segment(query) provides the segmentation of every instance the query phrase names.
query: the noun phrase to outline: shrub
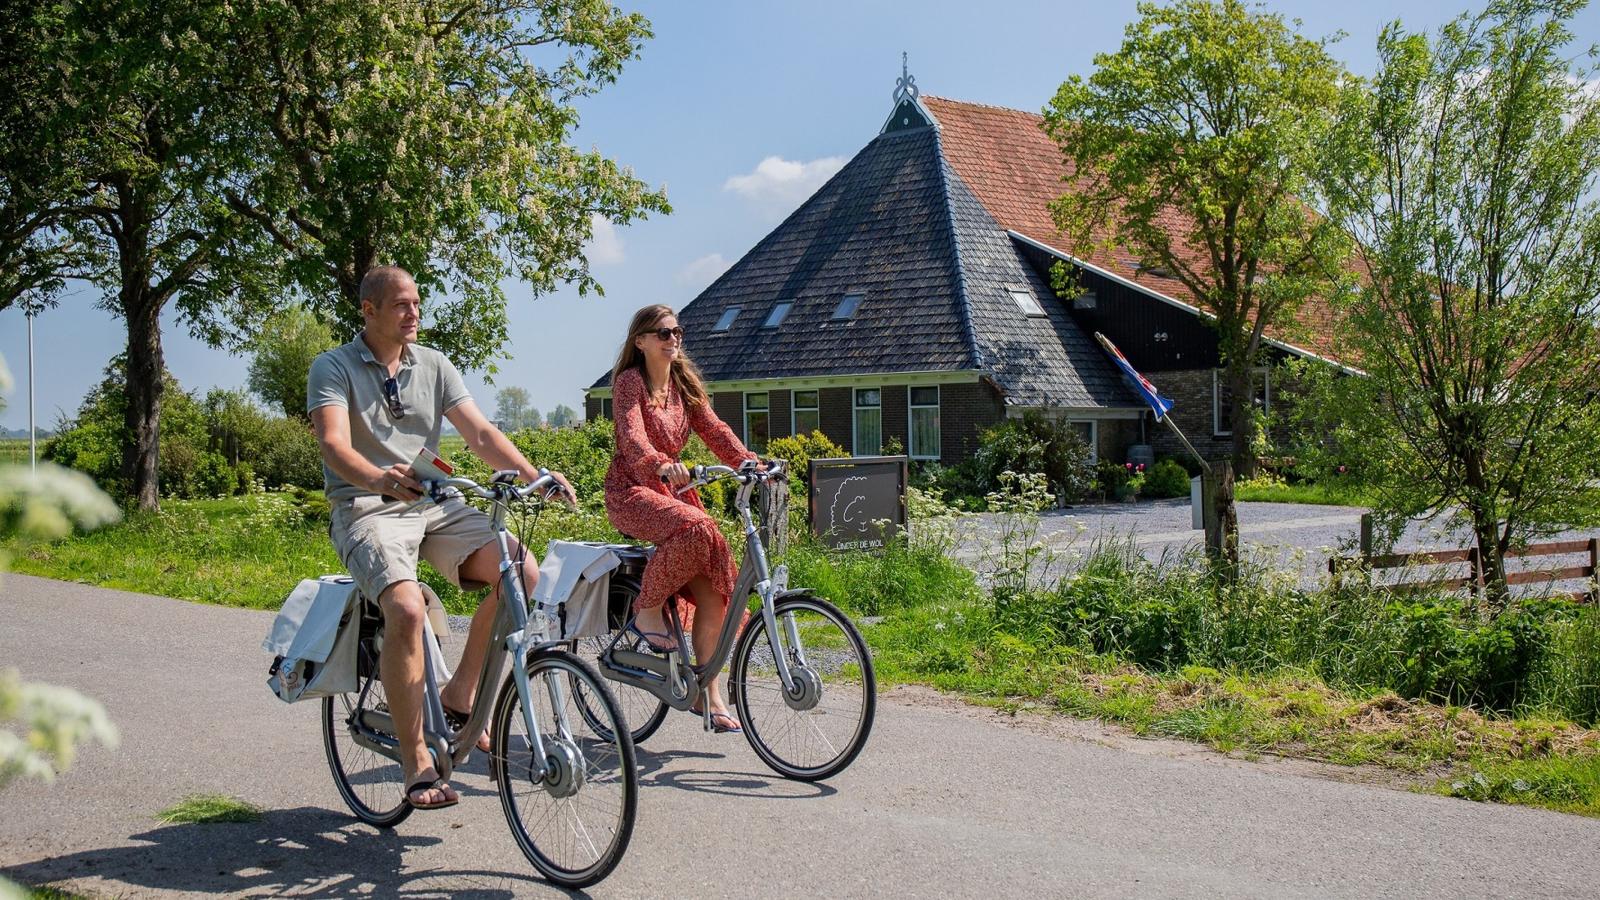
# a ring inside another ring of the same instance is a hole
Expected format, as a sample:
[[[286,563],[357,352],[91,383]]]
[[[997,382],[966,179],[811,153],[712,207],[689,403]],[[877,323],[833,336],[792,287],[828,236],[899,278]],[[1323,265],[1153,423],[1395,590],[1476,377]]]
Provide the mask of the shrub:
[[[1008,419],[982,432],[970,468],[959,464],[952,484],[940,485],[955,494],[963,489],[974,490],[981,495],[1000,488],[1000,476],[1002,472],[1038,473],[1046,476],[1052,493],[1069,501],[1079,500],[1087,496],[1093,488],[1093,469],[1090,463],[1089,449],[1078,433],[1063,421],[1049,419],[1034,410],[1017,419]]]
[[[250,458],[250,465],[268,489],[276,490],[291,487],[313,490],[323,488],[324,480],[320,451],[316,438],[306,423],[298,419],[278,418],[269,420],[263,426],[259,444]]]
[[[1161,459],[1146,473],[1141,494],[1148,497],[1159,498],[1184,497],[1190,495],[1190,476],[1183,466],[1171,459]]]
[[[767,452],[769,457],[785,460],[791,474],[790,483],[792,492],[797,496],[803,496],[808,488],[809,463],[811,459],[845,458],[850,455],[844,448],[834,443],[819,430],[807,434],[778,438],[770,441]]]

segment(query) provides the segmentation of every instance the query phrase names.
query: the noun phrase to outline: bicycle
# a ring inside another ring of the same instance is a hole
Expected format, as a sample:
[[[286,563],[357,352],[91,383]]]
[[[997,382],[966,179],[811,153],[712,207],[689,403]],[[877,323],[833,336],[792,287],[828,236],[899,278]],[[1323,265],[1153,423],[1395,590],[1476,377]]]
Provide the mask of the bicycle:
[[[505,518],[512,503],[541,505],[562,489],[544,469],[525,488],[514,485],[516,472],[497,472],[487,488],[465,477],[424,482],[425,496],[419,503],[469,496],[490,500],[501,556],[501,601],[473,709],[460,729],[452,729],[444,713],[433,661],[442,652],[436,642],[425,641],[424,735],[433,763],[444,780],[470,755],[486,725],[491,723],[490,773],[515,842],[543,877],[563,886],[580,887],[601,881],[614,869],[628,846],[636,816],[638,781],[633,744],[611,691],[591,666],[567,650],[565,641],[551,640],[553,620],[545,610],[529,608],[520,562],[511,552]],[[381,828],[393,828],[414,811],[404,796],[398,743],[377,672],[382,640],[381,619],[375,601],[362,598],[356,692],[324,698],[322,720],[325,750],[340,795],[359,819]],[[508,656],[517,662],[496,691],[491,684]]]
[[[847,768],[868,740],[875,714],[876,688],[872,658],[858,629],[835,605],[805,589],[788,589],[786,565],[770,570],[765,546],[750,510],[751,493],[760,484],[787,491],[784,463],[774,459],[763,472],[752,461],[736,469],[724,466],[695,466],[681,493],[727,477],[740,483],[735,499],[746,539],[746,550],[732,597],[750,599],[748,624],[742,628],[741,606],[731,602],[712,657],[695,666],[675,603],[666,607],[674,649],[662,656],[625,628],[651,548],[612,544],[623,563],[613,575],[610,600],[614,634],[573,645],[595,655],[601,675],[623,686],[618,693],[635,743],[644,741],[660,727],[669,709],[690,710],[731,658],[730,694],[749,744],[766,765],[786,777],[810,782],[827,778]],[[705,730],[712,731],[710,704],[700,709]]]

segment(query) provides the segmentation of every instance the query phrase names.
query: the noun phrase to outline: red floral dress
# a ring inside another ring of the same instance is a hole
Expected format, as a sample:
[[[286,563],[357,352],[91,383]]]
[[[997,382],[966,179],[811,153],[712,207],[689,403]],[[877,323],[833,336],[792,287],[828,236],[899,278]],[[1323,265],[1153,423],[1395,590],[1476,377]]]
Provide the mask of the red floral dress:
[[[696,490],[675,496],[657,474],[663,464],[676,461],[692,432],[699,434],[715,455],[730,467],[755,457],[707,405],[688,408],[676,386],[669,387],[664,407],[650,403],[642,371],[630,369],[616,379],[613,402],[617,450],[604,482],[604,499],[609,521],[626,535],[654,543],[657,549],[644,574],[635,610],[660,606],[675,592],[693,604],[692,594],[683,588],[697,575],[704,573],[721,597],[732,595],[736,574],[728,543],[710,515],[706,513]]]

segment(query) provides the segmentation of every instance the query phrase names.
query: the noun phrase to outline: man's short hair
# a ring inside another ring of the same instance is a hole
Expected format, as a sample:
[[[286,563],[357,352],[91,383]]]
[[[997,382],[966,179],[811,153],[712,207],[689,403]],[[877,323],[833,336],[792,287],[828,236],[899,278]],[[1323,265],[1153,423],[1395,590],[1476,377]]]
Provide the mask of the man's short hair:
[[[381,265],[369,269],[362,279],[359,288],[359,300],[363,303],[370,302],[376,307],[381,306],[384,291],[392,284],[402,281],[410,281],[414,283],[414,277],[406,270],[396,265]]]

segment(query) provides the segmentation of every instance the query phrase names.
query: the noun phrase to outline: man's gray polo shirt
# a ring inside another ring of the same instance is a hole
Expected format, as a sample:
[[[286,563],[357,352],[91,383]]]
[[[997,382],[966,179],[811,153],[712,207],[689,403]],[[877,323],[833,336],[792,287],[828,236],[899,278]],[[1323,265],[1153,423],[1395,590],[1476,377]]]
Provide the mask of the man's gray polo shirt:
[[[375,358],[360,334],[353,341],[320,354],[310,366],[307,393],[307,411],[334,404],[347,408],[352,448],[379,468],[411,463],[424,446],[437,453],[445,412],[471,398],[457,369],[442,353],[413,343],[402,350],[400,369],[395,375],[404,415],[396,419],[391,411],[383,388],[389,372]],[[349,499],[371,493],[347,482],[323,462],[327,498],[331,501]]]

